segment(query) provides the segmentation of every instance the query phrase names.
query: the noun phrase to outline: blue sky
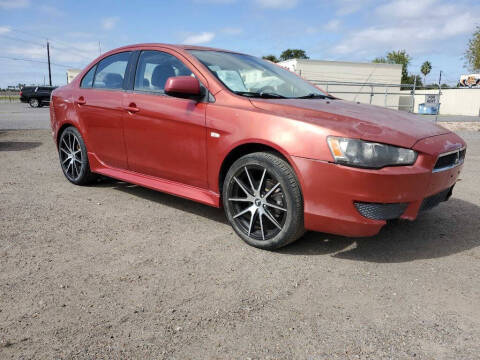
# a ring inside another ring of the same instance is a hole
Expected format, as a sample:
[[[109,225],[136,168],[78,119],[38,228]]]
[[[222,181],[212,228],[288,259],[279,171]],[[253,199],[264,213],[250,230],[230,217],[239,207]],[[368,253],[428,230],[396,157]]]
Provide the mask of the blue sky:
[[[99,43],[102,52],[128,44],[144,42],[186,43],[204,45],[235,50],[258,56],[269,54],[277,55],[286,48],[303,48],[311,58],[328,60],[369,61],[391,50],[404,49],[413,57],[409,72],[418,73],[422,61],[431,60],[433,69],[426,82],[437,81],[439,71],[444,70],[446,82],[456,83],[460,74],[467,72],[462,58],[468,39],[480,21],[480,3],[476,0],[387,0],[383,1],[367,0],[244,0],[96,1],[0,0],[0,87],[21,83],[42,83],[47,73],[45,42],[48,37],[51,43],[53,82],[58,85],[66,83],[66,67],[82,68],[99,55]],[[38,62],[5,59],[9,58],[34,60]]]

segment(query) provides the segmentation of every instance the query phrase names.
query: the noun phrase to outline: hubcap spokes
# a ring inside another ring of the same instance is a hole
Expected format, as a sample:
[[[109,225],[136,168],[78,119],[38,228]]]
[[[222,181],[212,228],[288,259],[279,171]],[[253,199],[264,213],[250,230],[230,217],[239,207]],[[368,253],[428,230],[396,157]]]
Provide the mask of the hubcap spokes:
[[[265,168],[257,166],[251,166],[240,169],[233,178],[230,188],[228,201],[231,203],[233,218],[244,232],[250,237],[260,240],[267,240],[273,237],[281,231],[285,223],[287,212],[286,200],[281,185]]]
[[[62,167],[67,176],[73,180],[75,180],[80,175],[83,165],[83,161],[81,149],[79,141],[75,135],[71,133],[67,133],[61,140],[60,149],[60,158]]]

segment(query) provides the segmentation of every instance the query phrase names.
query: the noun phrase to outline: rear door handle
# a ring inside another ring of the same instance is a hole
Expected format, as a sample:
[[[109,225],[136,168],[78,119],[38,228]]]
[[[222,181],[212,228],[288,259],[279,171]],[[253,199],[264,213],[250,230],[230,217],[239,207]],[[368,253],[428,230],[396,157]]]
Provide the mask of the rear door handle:
[[[83,96],[82,96],[78,98],[76,102],[78,105],[82,105],[86,104],[86,101]]]
[[[132,113],[136,113],[140,111],[140,109],[136,107],[136,104],[132,103],[130,104],[128,105],[130,106],[125,107],[125,110]]]

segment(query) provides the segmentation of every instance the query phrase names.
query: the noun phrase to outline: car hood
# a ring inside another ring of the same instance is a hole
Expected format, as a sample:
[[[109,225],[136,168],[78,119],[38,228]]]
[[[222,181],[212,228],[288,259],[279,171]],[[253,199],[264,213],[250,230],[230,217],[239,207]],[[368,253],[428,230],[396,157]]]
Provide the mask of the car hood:
[[[393,110],[381,107],[341,100],[307,99],[251,99],[252,106],[277,115],[317,125],[331,131],[331,135],[338,135],[385,143],[408,148],[412,147],[415,143],[424,138],[449,133],[450,131],[427,120],[419,119],[417,115],[406,112]]]

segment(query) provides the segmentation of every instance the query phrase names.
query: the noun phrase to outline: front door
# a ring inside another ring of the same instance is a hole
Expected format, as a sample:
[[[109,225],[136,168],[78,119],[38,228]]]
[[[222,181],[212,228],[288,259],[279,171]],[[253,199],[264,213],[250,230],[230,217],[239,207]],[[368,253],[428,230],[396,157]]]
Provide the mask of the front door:
[[[165,52],[150,50],[140,52],[134,82],[133,91],[126,95],[124,106],[133,110],[125,113],[125,140],[127,149],[129,168],[136,172],[200,187],[207,188],[206,139],[205,115],[207,104],[193,100],[169,96],[164,93],[165,82],[169,77],[182,75],[194,76],[191,70],[185,64],[172,54]]]

